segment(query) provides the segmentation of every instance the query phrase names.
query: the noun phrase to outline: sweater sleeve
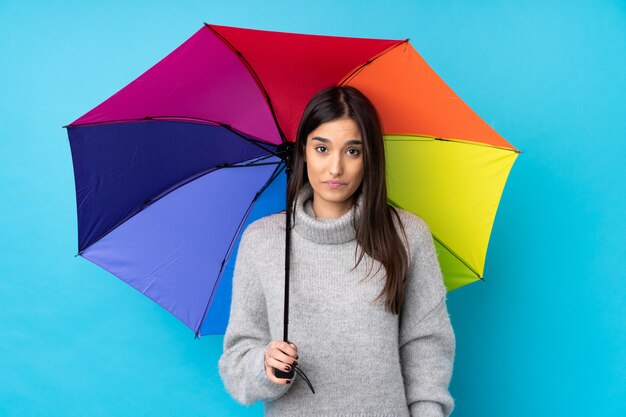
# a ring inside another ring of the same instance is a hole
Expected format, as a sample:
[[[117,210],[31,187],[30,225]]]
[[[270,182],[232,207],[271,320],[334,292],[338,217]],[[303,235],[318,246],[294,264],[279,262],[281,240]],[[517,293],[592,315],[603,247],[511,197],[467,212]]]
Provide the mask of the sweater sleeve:
[[[290,388],[291,384],[276,384],[268,379],[265,373],[264,364],[265,349],[271,340],[269,330],[265,298],[259,280],[256,274],[254,248],[261,243],[257,241],[261,235],[253,231],[252,224],[244,232],[239,247],[234,270],[232,289],[232,297],[229,321],[224,337],[224,351],[218,362],[219,373],[227,390],[236,401],[244,405],[248,405],[260,400],[273,400],[281,396]]]
[[[456,342],[446,305],[446,290],[432,235],[426,223],[420,217],[413,217],[414,222],[406,229],[409,240],[414,244],[410,245],[410,264],[405,286],[405,298],[400,315],[400,327],[399,340],[401,364],[407,401],[411,417],[449,417],[454,407],[454,401],[448,389],[452,374]]]

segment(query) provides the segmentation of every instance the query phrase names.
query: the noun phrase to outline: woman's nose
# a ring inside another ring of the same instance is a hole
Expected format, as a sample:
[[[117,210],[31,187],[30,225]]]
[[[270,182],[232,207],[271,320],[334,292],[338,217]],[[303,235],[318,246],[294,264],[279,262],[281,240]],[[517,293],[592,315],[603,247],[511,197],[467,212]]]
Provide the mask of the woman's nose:
[[[343,172],[343,161],[341,155],[336,155],[332,158],[330,168],[330,174],[333,176],[338,176],[342,174]]]

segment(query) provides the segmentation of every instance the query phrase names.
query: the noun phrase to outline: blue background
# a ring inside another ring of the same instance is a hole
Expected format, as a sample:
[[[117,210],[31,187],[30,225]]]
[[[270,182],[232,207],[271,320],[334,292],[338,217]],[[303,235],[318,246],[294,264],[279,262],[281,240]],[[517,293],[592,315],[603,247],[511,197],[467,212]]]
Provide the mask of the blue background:
[[[448,304],[458,343],[451,391],[456,400],[455,416],[622,416],[626,414],[625,188],[626,4],[620,1],[477,1],[417,2],[381,1],[169,2],[23,2],[2,0],[0,4],[0,314],[0,416],[139,416],[262,415],[261,403],[246,408],[235,403],[224,389],[216,368],[222,348],[222,335],[194,340],[192,332],[156,304],[96,265],[74,255],[77,247],[75,193],[69,144],[64,126],[127,84],[197,31],[204,21],[217,24],[305,33],[398,39],[408,37],[423,57],[472,108],[516,147],[523,150],[509,177],[494,226],[485,269],[486,280],[449,293]]]

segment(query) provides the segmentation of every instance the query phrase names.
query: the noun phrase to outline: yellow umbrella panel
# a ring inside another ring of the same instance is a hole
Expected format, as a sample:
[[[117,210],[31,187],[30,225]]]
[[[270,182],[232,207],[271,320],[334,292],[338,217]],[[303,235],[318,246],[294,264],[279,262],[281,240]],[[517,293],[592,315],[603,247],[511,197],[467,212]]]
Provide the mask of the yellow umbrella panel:
[[[509,172],[518,154],[507,150],[469,143],[438,140],[431,138],[389,135],[385,137],[386,152],[389,163],[387,170],[389,199],[396,205],[417,214],[427,222],[435,239],[447,289],[451,290],[482,278],[488,242],[501,195]]]

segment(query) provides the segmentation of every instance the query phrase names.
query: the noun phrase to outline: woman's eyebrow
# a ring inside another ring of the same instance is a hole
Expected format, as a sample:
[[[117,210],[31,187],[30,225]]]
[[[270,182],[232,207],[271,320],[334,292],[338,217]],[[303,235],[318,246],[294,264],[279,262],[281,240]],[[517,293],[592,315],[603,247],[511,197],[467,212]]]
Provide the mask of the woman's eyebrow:
[[[322,137],[316,136],[311,139],[311,140],[315,140],[325,143],[329,143],[330,141],[331,140]]]
[[[348,140],[346,143],[346,145],[361,145],[364,143],[360,140],[352,139],[353,140]],[[316,136],[311,139],[311,140],[315,140],[319,141],[323,143],[327,143],[331,142],[329,139],[317,136]]]

